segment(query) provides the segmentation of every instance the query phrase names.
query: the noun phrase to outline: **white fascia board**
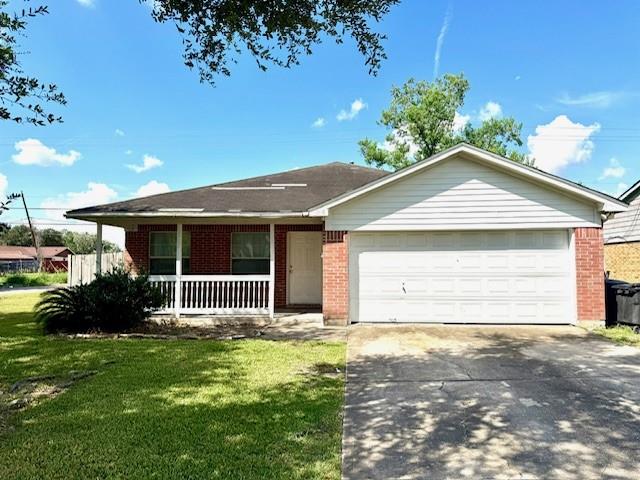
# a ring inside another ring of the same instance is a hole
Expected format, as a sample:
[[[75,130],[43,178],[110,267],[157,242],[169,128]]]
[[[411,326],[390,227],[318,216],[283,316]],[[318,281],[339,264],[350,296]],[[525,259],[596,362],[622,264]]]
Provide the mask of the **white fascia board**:
[[[309,211],[309,215],[315,217],[327,215],[329,209],[372,191],[411,175],[445,160],[457,154],[466,154],[476,159],[538,182],[589,200],[597,204],[601,211],[614,212],[626,211],[629,206],[622,201],[611,198],[606,195],[579,186],[555,176],[521,164],[467,144],[460,144],[413,165],[368,184],[360,188],[337,197],[313,208]]]
[[[83,214],[76,214],[64,213],[66,218],[91,221],[97,221],[103,217],[126,218],[147,218],[151,217],[170,218],[178,217],[183,218],[187,217],[192,218],[249,217],[272,218],[303,217],[309,215],[305,212],[186,212],[182,211],[170,212],[99,212]]]

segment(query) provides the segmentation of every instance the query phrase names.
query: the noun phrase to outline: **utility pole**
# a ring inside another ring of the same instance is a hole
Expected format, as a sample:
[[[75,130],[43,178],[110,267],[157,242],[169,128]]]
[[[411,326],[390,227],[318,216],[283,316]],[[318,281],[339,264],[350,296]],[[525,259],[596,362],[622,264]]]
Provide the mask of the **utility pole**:
[[[38,268],[40,272],[42,269],[42,260],[41,253],[38,240],[34,229],[32,223],[30,215],[28,209],[23,191],[21,191],[20,194],[16,194],[15,196],[21,196],[23,204],[25,210],[28,223],[31,233],[33,245],[34,245],[38,262]]]

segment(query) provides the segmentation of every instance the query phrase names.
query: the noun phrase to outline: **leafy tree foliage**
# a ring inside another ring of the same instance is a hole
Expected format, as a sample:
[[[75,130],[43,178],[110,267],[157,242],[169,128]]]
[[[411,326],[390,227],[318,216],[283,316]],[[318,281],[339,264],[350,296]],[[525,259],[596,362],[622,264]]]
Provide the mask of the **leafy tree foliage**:
[[[51,228],[48,228],[38,231],[39,242],[41,246],[57,246],[64,245],[63,232],[59,230],[56,230]]]
[[[63,242],[61,243],[76,254],[84,254],[95,253],[95,249],[96,235],[85,232],[76,232],[64,230],[62,232]],[[103,240],[103,251],[104,253],[120,251],[120,248],[115,244],[109,241]]]
[[[48,9],[46,5],[32,6],[25,5],[19,12],[9,13],[8,8],[10,2],[6,0],[0,0],[0,120],[9,120],[19,123],[28,123],[40,126],[62,121],[61,117],[46,111],[43,103],[55,103],[66,106],[66,99],[55,84],[44,83],[33,76],[25,74],[20,66],[19,57],[25,53],[21,51],[17,40],[18,36],[23,35],[27,27],[27,21],[35,17],[42,16],[48,14]],[[12,9],[16,2],[12,2]]]
[[[521,137],[522,124],[517,122],[512,118],[492,118],[481,122],[478,127],[468,122],[463,128],[455,128],[456,112],[463,106],[465,97],[470,87],[468,80],[462,75],[447,74],[433,82],[409,80],[401,87],[394,87],[391,92],[392,98],[389,108],[383,111],[379,123],[390,130],[383,146],[370,139],[360,140],[359,145],[366,162],[380,168],[386,166],[396,170],[427,158],[463,141],[519,162],[532,165],[534,161],[517,150],[523,143]]]
[[[49,228],[41,230],[35,230],[39,240],[40,246],[64,246],[68,248],[76,254],[82,254],[95,253],[95,247],[96,235],[85,232],[77,232],[65,230],[57,230]],[[25,225],[17,225],[3,229],[0,224],[0,245],[25,246],[33,246],[31,234],[29,227]],[[103,240],[103,252],[113,252],[121,250],[117,245],[109,241]]]
[[[230,75],[229,63],[237,63],[236,55],[246,52],[252,55],[260,69],[265,70],[269,64],[287,68],[299,64],[301,56],[311,54],[313,47],[321,43],[324,37],[332,38],[341,45],[348,36],[354,40],[372,74],[377,73],[382,60],[386,58],[382,45],[385,36],[372,30],[370,24],[381,20],[399,0],[198,0],[154,0],[153,17],[158,23],[173,22],[183,36],[184,52],[184,62],[190,68],[197,68],[202,82],[214,83],[214,77],[219,74]]]
[[[19,246],[33,246],[33,243],[31,233],[29,227],[25,225],[16,225],[5,231],[0,238],[0,242],[4,245]]]

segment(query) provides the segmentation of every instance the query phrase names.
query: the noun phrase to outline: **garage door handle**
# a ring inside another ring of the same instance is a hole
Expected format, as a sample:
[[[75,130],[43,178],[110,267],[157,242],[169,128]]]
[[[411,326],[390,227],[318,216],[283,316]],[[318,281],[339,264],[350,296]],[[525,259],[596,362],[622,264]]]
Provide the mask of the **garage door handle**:
[[[403,293],[407,294],[405,293],[407,293],[406,291],[405,284],[406,283],[402,282],[402,287]]]

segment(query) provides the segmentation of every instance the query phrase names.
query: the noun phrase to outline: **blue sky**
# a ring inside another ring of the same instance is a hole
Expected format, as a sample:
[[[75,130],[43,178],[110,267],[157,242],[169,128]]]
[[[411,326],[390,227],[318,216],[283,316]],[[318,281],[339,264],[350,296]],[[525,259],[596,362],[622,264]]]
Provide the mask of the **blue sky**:
[[[329,40],[294,69],[259,71],[249,57],[240,58],[230,78],[219,78],[216,88],[199,83],[197,74],[182,65],[181,42],[173,26],[154,24],[147,7],[134,0],[57,0],[50,3],[50,16],[33,20],[27,38],[23,39],[25,70],[60,86],[70,101],[67,107],[56,109],[66,119],[62,125],[35,127],[3,123],[0,133],[0,172],[6,179],[5,192],[23,190],[40,224],[65,223],[60,209],[129,198],[137,194],[173,190],[332,161],[362,162],[356,142],[366,136],[382,141],[385,133],[376,123],[382,109],[388,105],[390,88],[412,77],[431,80],[436,72],[464,72],[472,86],[459,118],[472,121],[491,115],[513,116],[524,124],[525,151],[533,151],[540,167],[582,183],[615,194],[640,178],[640,35],[640,4],[637,0],[595,1],[478,2],[469,0],[403,0],[376,29],[389,35],[385,45],[388,56],[378,77],[370,77],[352,41],[338,47]],[[21,222],[25,213],[15,210],[3,215],[2,221]],[[122,238],[111,231],[110,239]]]

